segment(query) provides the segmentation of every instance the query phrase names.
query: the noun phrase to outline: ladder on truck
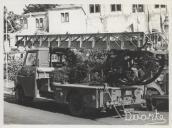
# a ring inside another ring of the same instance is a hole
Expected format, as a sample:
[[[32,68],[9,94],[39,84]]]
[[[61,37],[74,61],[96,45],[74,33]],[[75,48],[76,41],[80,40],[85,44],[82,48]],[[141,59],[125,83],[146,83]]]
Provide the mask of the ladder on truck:
[[[74,48],[78,49],[82,48],[87,49],[100,49],[104,50],[117,49],[130,49],[135,50],[144,47],[145,43],[145,34],[142,32],[125,32],[121,33],[100,33],[80,34],[54,34],[34,35],[17,35],[16,38],[16,46],[20,46],[32,48],[33,47],[53,47],[70,48]]]
[[[168,49],[168,44],[169,40],[167,35],[163,33],[154,33],[146,34],[143,32],[123,32],[121,33],[98,33],[78,34],[54,34],[34,35],[17,35],[16,38],[16,43],[15,45],[19,47],[20,46],[31,48],[34,47],[56,47],[67,48],[71,48],[82,49],[80,48],[89,49],[107,50],[114,49],[124,49],[135,50],[142,49],[150,51],[161,51],[166,52]]]
[[[156,51],[160,53],[167,53],[168,51],[169,38],[167,33],[153,32],[155,33],[145,34],[145,37],[147,41],[147,47],[149,51]]]

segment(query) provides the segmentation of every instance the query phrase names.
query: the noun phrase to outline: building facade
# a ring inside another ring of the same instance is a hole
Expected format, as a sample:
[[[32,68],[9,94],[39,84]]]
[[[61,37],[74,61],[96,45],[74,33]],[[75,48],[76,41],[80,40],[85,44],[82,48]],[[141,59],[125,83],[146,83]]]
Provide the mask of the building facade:
[[[62,5],[64,6],[60,6],[57,8],[52,9],[48,11],[49,25],[49,33],[57,34],[74,33],[85,33],[86,31],[86,14],[82,7],[83,6],[73,5]]]
[[[143,4],[117,4],[113,3],[111,4],[95,4],[73,5],[60,5],[55,8],[49,10],[45,12],[38,12],[24,15],[25,18],[22,33],[27,33],[32,34],[39,33],[43,32],[53,34],[64,34],[68,33],[72,34],[83,33],[98,33],[121,32],[143,32],[147,33],[152,32],[164,32],[168,31],[168,24],[165,22],[168,21],[168,10],[167,5],[162,5],[157,4],[155,5],[151,4],[147,5]]]

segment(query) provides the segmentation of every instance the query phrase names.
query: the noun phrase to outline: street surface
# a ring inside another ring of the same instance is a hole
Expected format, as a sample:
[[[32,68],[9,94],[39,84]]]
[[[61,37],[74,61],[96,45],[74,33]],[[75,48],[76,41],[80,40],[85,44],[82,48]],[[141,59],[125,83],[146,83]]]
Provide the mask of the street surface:
[[[28,105],[19,105],[15,103],[14,95],[9,87],[10,86],[5,86],[4,89],[4,124],[62,124],[66,125],[69,124],[73,124],[98,125],[136,125],[148,124],[152,125],[155,124],[159,125],[168,124],[169,113],[167,112],[158,112],[158,113],[162,118],[163,116],[163,120],[152,119],[152,118],[144,120],[143,116],[144,117],[150,117],[147,115],[151,114],[155,115],[155,112],[149,111],[135,111],[135,114],[132,115],[137,115],[141,118],[139,119],[134,118],[132,117],[134,116],[125,118],[127,117],[120,118],[113,114],[101,113],[99,113],[95,115],[84,117],[75,117],[70,115],[68,111],[67,106],[58,104],[49,100],[37,99],[32,103]]]

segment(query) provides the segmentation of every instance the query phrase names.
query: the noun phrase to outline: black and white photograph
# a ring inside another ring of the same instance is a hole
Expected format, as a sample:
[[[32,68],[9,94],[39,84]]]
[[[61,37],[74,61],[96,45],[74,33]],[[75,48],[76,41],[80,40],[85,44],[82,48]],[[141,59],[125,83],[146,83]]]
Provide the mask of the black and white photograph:
[[[7,0],[3,0],[3,30],[3,49],[3,100],[3,126],[18,125],[42,125],[46,124],[51,125],[145,125],[158,125],[169,126],[170,122],[169,91],[169,50],[170,6],[167,1],[161,2],[146,3],[136,2],[122,2],[118,1],[104,2],[70,3],[61,3],[56,2],[52,3],[29,3],[24,0],[17,0],[13,1]]]

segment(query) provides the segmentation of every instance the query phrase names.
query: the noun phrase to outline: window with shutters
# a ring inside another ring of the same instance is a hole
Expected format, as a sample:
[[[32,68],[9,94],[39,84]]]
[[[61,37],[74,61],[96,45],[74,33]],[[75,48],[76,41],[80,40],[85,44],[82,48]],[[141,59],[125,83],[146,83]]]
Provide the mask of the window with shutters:
[[[101,12],[101,8],[100,4],[91,4],[90,3],[89,8],[90,13],[100,13]]]
[[[163,8],[166,8],[166,5],[163,5],[155,4],[154,8],[155,6],[155,9]]]
[[[63,13],[61,13],[61,21],[62,23],[67,22],[69,22],[69,13],[67,12]]]
[[[28,28],[28,23],[27,18],[23,18],[22,21],[23,28],[26,29]]]
[[[43,19],[44,18],[36,18],[36,28],[43,28],[43,21],[44,23]]]
[[[142,4],[133,4],[132,9],[133,13],[140,12],[144,12],[144,5]]]
[[[111,4],[111,12],[119,11],[123,10],[121,8],[121,4]]]

